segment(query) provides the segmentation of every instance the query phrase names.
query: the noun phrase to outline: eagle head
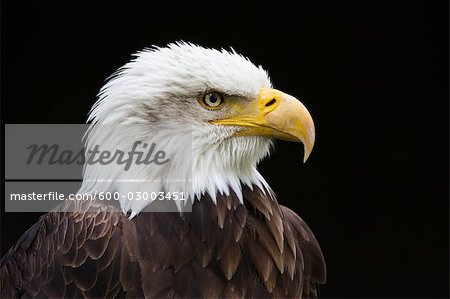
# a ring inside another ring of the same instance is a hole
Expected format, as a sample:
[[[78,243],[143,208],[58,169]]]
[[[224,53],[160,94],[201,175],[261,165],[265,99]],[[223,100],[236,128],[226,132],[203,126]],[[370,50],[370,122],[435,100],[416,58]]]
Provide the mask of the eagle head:
[[[267,72],[234,51],[209,49],[187,43],[180,42],[163,47],[152,47],[136,53],[133,59],[112,75],[102,89],[89,115],[90,129],[87,135],[86,144],[88,148],[97,143],[128,152],[136,141],[148,144],[153,144],[167,153],[168,162],[157,166],[134,164],[127,170],[115,163],[100,166],[96,164],[85,166],[82,192],[116,190],[122,192],[137,191],[147,191],[183,192],[189,200],[199,199],[207,193],[214,202],[217,195],[235,193],[242,203],[241,185],[256,186],[265,192],[272,192],[256,168],[259,161],[269,153],[274,138],[304,143],[304,161],[312,151],[315,137],[314,125],[308,110],[294,97],[273,88]],[[150,202],[131,200],[120,200],[124,212],[131,211],[131,217],[140,212]],[[98,128],[113,125],[115,129],[106,131]]]

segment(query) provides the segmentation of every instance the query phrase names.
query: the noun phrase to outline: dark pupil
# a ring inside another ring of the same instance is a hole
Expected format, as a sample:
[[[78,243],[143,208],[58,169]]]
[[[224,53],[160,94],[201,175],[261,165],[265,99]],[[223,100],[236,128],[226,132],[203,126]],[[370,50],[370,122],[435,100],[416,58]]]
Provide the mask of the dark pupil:
[[[217,99],[216,95],[212,94],[209,96],[209,98],[210,102],[214,104],[215,103],[216,103],[218,99]]]

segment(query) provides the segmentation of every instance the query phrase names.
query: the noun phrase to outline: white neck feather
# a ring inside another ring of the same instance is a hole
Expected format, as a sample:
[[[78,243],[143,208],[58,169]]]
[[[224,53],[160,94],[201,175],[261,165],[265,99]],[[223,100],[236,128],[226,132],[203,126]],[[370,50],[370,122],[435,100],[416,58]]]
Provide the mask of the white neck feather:
[[[268,154],[272,142],[268,139],[257,137],[236,137],[225,140],[219,140],[205,127],[203,132],[186,126],[179,128],[160,130],[142,130],[142,126],[132,125],[111,126],[107,125],[92,125],[87,138],[86,149],[92,149],[95,145],[99,145],[99,151],[109,151],[113,153],[118,150],[127,153],[131,151],[136,141],[156,145],[153,154],[157,151],[164,151],[169,161],[161,165],[149,164],[136,164],[134,160],[129,169],[125,170],[125,166],[114,162],[103,165],[97,163],[85,165],[83,184],[80,193],[106,192],[118,192],[122,195],[139,192],[183,192],[185,198],[192,202],[206,194],[216,203],[217,194],[229,195],[232,190],[243,204],[242,184],[250,187],[254,185],[271,193],[271,189],[256,168],[258,162]],[[131,211],[133,217],[146,207],[152,201],[130,200],[126,198],[119,198],[121,208],[125,212]],[[183,210],[183,206],[178,206],[179,210]]]

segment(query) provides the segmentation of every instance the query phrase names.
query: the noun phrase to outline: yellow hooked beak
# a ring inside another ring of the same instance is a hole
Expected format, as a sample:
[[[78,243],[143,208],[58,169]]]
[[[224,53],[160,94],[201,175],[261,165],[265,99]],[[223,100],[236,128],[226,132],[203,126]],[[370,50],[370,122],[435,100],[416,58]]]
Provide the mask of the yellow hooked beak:
[[[307,160],[313,148],[315,139],[315,133],[314,124],[311,115],[302,103],[293,97],[278,90],[267,88],[262,88],[258,96],[255,100],[237,104],[232,107],[233,111],[229,118],[211,121],[212,124],[238,126],[243,128],[235,135],[240,136],[261,136],[272,137],[284,140],[298,142],[302,142],[304,146],[304,162]]]

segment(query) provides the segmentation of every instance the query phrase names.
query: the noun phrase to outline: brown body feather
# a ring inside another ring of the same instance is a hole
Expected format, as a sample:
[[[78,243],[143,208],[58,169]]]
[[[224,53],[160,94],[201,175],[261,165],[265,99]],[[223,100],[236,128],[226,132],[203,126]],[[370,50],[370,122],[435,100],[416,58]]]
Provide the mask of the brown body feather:
[[[216,205],[207,197],[195,202],[192,213],[142,213],[130,221],[115,208],[98,201],[80,202],[71,202],[81,212],[52,212],[45,215],[25,233],[13,248],[0,260],[0,280],[1,298],[32,297],[76,298],[80,297],[97,298],[127,297],[134,298],[317,298],[317,284],[325,282],[325,265],[321,251],[314,236],[302,219],[289,209],[282,206],[259,190],[244,187],[244,205],[240,204],[236,196],[219,196]]]

